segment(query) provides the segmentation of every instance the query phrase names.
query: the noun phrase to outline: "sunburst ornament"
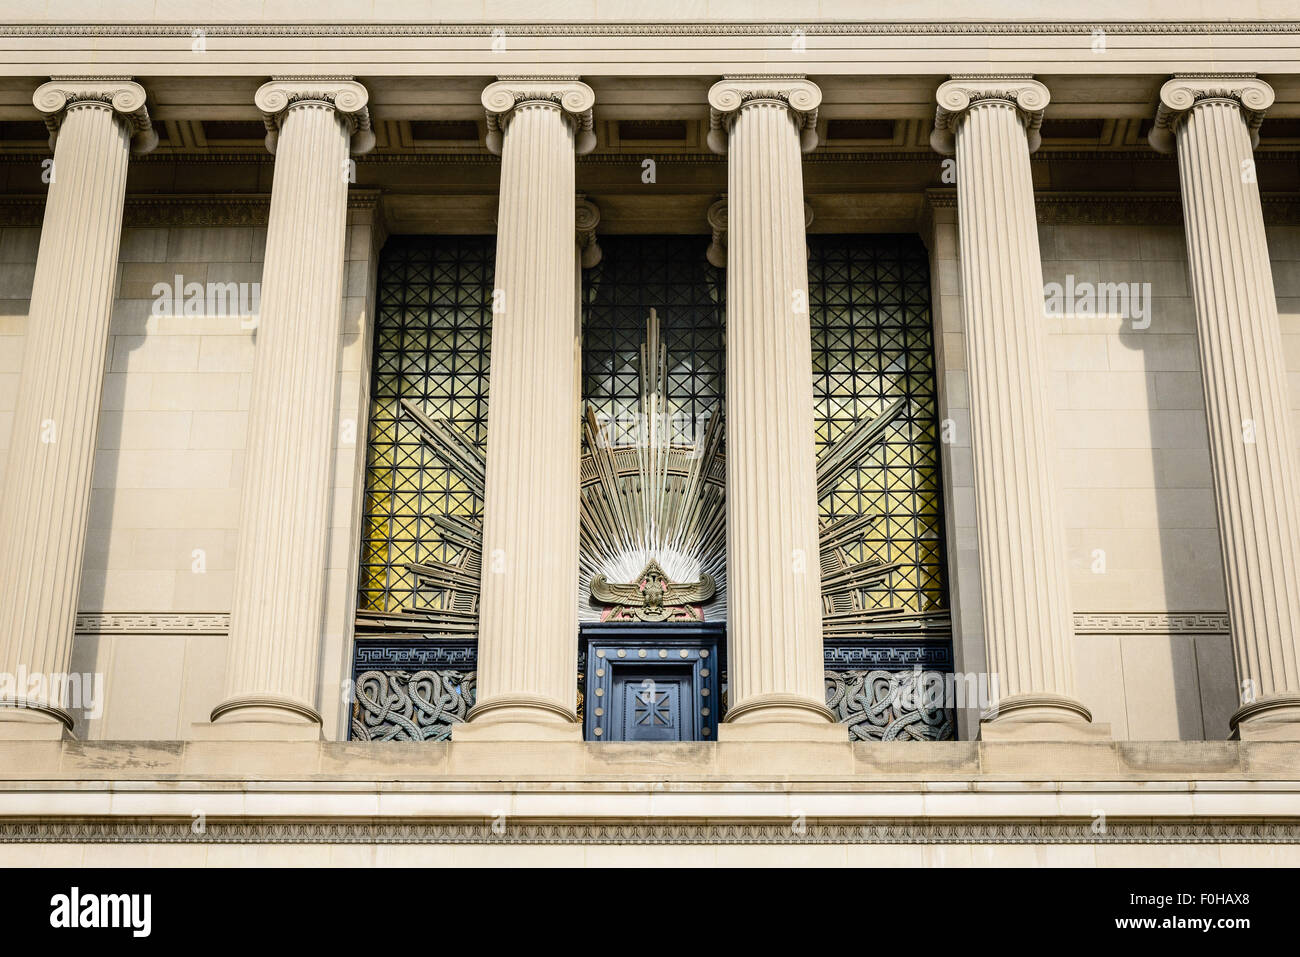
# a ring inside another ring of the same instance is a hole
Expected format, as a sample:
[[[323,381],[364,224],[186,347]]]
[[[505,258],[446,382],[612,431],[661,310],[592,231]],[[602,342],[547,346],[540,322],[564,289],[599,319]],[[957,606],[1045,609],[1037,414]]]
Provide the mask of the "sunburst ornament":
[[[647,319],[641,355],[638,409],[634,422],[617,421],[586,407],[583,426],[585,445],[580,467],[580,551],[576,582],[579,620],[725,621],[727,617],[725,467],[721,416],[690,423],[675,414],[667,389],[667,347],[661,342],[659,317],[652,308]],[[824,634],[838,638],[909,634],[918,636],[947,623],[946,613],[877,607],[870,597],[900,566],[895,563],[850,560],[851,551],[884,515],[863,514],[822,523],[819,540]],[[453,561],[404,565],[428,607],[407,607],[399,613],[360,611],[357,619],[396,628],[449,635],[472,635],[476,630],[481,567],[482,526],[473,519],[431,515],[440,537],[459,551]],[[830,494],[871,448],[882,442],[891,424],[908,410],[908,398],[900,395],[874,417],[860,420],[817,458],[818,498]],[[486,468],[484,452],[445,419],[430,417],[412,401],[400,399],[401,408],[439,459],[479,498],[483,497]]]

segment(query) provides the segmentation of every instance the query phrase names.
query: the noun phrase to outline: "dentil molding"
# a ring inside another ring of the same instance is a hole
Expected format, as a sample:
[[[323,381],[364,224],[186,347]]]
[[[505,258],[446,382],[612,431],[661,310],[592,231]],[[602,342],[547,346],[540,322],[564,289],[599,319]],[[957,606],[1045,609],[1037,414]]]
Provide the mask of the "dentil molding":
[[[503,144],[504,131],[516,107],[525,102],[545,101],[555,104],[575,129],[575,154],[581,156],[592,152],[597,144],[593,120],[594,90],[576,77],[503,76],[483,90],[481,99],[486,115],[487,132],[485,145],[489,152],[500,156]]]
[[[992,100],[1008,101],[1016,107],[1025,126],[1030,154],[1036,151],[1041,143],[1040,129],[1045,109],[1051,97],[1046,86],[1026,75],[972,75],[958,74],[939,86],[936,93],[937,105],[934,128],[930,138],[931,146],[942,155],[952,155],[955,151],[955,130],[959,120],[976,102]]]
[[[1275,95],[1272,87],[1252,74],[1177,74],[1162,86],[1154,124],[1148,134],[1148,141],[1155,150],[1164,153],[1172,153],[1175,149],[1175,135],[1178,124],[1198,103],[1207,100],[1231,100],[1239,105],[1250,135],[1252,147],[1257,147],[1259,142],[1259,129],[1266,111],[1274,103]]]
[[[819,142],[816,127],[818,110],[822,97],[821,88],[804,77],[792,75],[736,75],[726,77],[712,86],[708,95],[710,107],[710,128],[707,138],[708,145],[715,153],[722,154],[727,152],[730,127],[735,117],[746,104],[755,101],[780,101],[788,107],[800,130],[800,145],[804,153],[812,152]]]
[[[79,103],[100,103],[111,109],[126,126],[131,135],[133,153],[142,154],[152,151],[158,143],[158,137],[152,126],[146,106],[146,92],[142,86],[125,76],[70,76],[54,78],[38,87],[33,96],[34,106],[41,112],[50,136],[50,149],[55,149],[58,132],[67,109]]]
[[[286,113],[296,105],[307,103],[328,103],[348,123],[351,135],[350,151],[355,154],[365,154],[374,148],[376,139],[372,130],[368,105],[368,92],[363,85],[348,77],[278,76],[261,86],[255,95],[255,104],[262,113],[267,132],[266,145],[269,152],[275,153],[280,129]]]

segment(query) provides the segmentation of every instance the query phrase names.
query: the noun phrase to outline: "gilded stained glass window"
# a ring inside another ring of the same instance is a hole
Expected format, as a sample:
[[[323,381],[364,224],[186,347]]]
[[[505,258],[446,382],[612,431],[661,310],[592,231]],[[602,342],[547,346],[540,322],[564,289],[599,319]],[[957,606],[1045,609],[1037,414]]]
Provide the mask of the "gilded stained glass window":
[[[438,601],[437,591],[417,593],[407,563],[460,563],[463,549],[437,528],[434,519],[448,516],[475,524],[481,520],[482,498],[428,443],[411,414],[403,413],[402,401],[452,426],[481,452],[486,448],[491,315],[495,237],[408,237],[393,237],[384,248],[378,281],[360,583],[361,610],[396,613],[406,608],[425,608]]]
[[[816,443],[819,456],[846,436],[856,422],[885,414],[890,420],[879,440],[869,445],[821,497],[820,514],[824,526],[853,516],[881,515],[864,529],[861,539],[848,546],[848,559],[897,565],[896,570],[867,592],[868,607],[901,608],[915,613],[945,610],[947,605],[939,465],[938,426],[928,255],[917,237],[909,235],[809,236],[809,298],[812,339]]]

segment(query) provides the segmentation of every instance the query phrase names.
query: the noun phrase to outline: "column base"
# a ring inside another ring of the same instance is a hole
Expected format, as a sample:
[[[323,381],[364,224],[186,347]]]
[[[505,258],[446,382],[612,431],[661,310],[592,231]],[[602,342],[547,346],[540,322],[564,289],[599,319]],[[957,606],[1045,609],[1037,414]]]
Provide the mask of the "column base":
[[[210,723],[200,722],[191,725],[191,735],[194,740],[257,740],[314,741],[323,739],[321,720],[314,708],[290,699],[271,696],[243,696],[225,700],[213,709]]]
[[[18,701],[10,701],[0,704],[0,740],[9,741],[38,740],[75,740],[72,730],[74,721],[66,711],[58,707]]]
[[[1083,704],[1066,696],[1046,694],[1025,694],[1011,696],[998,701],[987,717],[981,720],[977,739],[985,741],[1103,741],[1112,738],[1110,725],[1092,723],[1092,714]]]
[[[1289,694],[1269,697],[1241,707],[1230,719],[1230,739],[1245,741],[1300,741],[1300,695]]]
[[[730,709],[725,720],[718,725],[717,741],[799,741],[845,743],[849,741],[848,729],[838,723],[833,713],[822,704],[796,695],[774,694],[752,698]]]
[[[575,713],[546,698],[528,695],[498,696],[479,703],[472,710],[466,723],[454,726],[451,733],[451,742],[524,741],[582,741],[583,732]]]

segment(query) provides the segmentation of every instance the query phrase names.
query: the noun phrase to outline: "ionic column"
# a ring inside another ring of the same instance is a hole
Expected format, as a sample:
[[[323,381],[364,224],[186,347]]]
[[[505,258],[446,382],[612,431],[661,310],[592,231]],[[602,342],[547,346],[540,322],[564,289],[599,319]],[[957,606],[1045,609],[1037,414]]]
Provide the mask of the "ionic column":
[[[1250,76],[1177,76],[1164,84],[1150,142],[1158,151],[1178,153],[1189,268],[1195,311],[1231,631],[1241,704],[1229,722],[1234,737],[1300,739],[1300,484],[1286,389],[1286,368],[1260,198],[1252,158],[1264,112],[1275,99],[1271,86]]]
[[[508,79],[488,85],[482,96],[488,122],[488,149],[502,156],[493,314],[481,588],[478,639],[478,700],[467,723],[454,729],[453,740],[581,739],[576,716],[577,609],[574,594],[578,566],[579,436],[577,351],[580,339],[577,291],[578,247],[575,231],[575,156],[595,147],[591,113],[594,96],[589,86],[572,79]]]
[[[710,91],[711,121],[710,148],[729,154],[726,216],[727,308],[727,478],[728,678],[731,700],[726,719],[719,727],[719,740],[757,739],[847,740],[825,703],[810,330],[801,153],[816,147],[815,123],[821,92],[811,81],[791,78],[733,77],[715,84]]]
[[[33,104],[45,115],[54,154],[33,287],[0,515],[0,670],[17,693],[0,692],[0,737],[57,737],[72,727],[59,679],[69,668],[80,584],[106,351],[117,269],[129,152],[149,152],[158,142],[145,108],[145,89],[121,76],[96,79],[53,80],[36,89]]]
[[[262,85],[254,99],[268,126],[267,146],[276,156],[264,262],[235,569],[225,695],[211,713],[215,734],[319,736],[316,693],[331,495],[339,332],[341,324],[349,152],[365,152],[373,146],[365,87],[349,79],[303,79],[287,77]]]
[[[981,737],[1061,738],[1101,733],[1087,708],[1075,699],[1072,653],[1073,634],[1066,547],[1056,492],[1051,414],[1048,400],[1042,277],[1029,155],[1040,144],[1038,131],[1049,96],[1046,86],[1027,77],[958,77],[939,86],[933,147],[943,154],[956,154],[962,310],[970,394],[973,464],[987,662],[999,692],[998,703],[981,724]]]

